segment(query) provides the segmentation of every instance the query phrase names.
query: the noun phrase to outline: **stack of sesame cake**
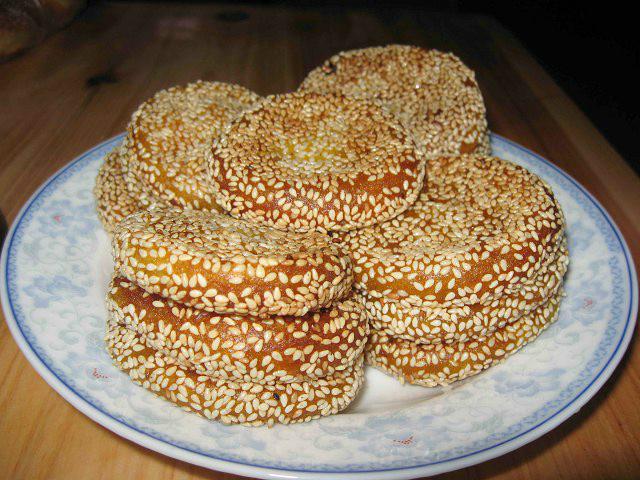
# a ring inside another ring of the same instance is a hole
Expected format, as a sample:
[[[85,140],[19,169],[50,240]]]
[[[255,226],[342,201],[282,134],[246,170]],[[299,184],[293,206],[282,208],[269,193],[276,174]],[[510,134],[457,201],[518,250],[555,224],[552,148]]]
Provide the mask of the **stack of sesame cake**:
[[[562,213],[549,187],[539,178],[523,168],[494,157],[465,155],[435,159],[430,162],[429,183],[414,206],[393,219],[374,226],[340,235],[341,242],[352,254],[358,297],[366,309],[372,330],[367,348],[367,363],[410,383],[427,386],[446,384],[477,373],[500,361],[534,338],[555,319],[568,260]]]
[[[211,212],[185,211],[175,208],[157,208],[128,216],[116,228],[113,244],[116,269],[107,297],[109,316],[107,347],[117,366],[128,373],[133,381],[186,409],[223,422],[253,425],[300,422],[335,413],[345,408],[353,400],[363,381],[363,352],[368,332],[367,320],[362,306],[351,298],[352,270],[349,256],[333,244],[326,235],[287,233]]]
[[[138,384],[181,407],[228,424],[256,425],[301,422],[340,412],[352,402],[363,384],[365,362],[407,383],[431,387],[463,379],[496,364],[531,341],[556,318],[568,261],[563,214],[548,184],[524,168],[492,156],[484,104],[474,73],[451,53],[394,45],[342,52],[312,71],[296,92],[262,97],[240,86],[204,81],[160,91],[135,111],[122,146],[107,156],[96,180],[95,192],[99,217],[112,238],[115,270],[107,295],[107,348],[116,365]]]

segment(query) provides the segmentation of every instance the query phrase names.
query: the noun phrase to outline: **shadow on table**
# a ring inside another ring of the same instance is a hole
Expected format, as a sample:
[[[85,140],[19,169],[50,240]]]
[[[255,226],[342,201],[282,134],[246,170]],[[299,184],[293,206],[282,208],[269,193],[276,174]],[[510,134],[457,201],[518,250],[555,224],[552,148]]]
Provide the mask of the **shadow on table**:
[[[4,214],[0,210],[0,251],[4,245],[4,241],[8,231],[8,225],[5,218]]]

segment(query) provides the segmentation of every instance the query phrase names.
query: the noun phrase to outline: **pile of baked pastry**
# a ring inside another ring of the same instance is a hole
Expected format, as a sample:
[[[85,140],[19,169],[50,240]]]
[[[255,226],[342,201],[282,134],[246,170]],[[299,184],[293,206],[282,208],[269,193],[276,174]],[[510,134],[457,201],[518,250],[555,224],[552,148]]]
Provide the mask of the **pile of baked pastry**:
[[[261,97],[240,86],[202,81],[158,92],[134,112],[123,144],[105,157],[95,187],[99,218],[112,237],[115,272],[108,293],[107,347],[117,366],[128,373],[133,381],[187,409],[223,422],[255,425],[304,421],[342,411],[355,397],[363,382],[364,362],[407,382],[425,386],[443,385],[473,375],[506,358],[535,337],[556,318],[568,258],[562,212],[549,186],[524,168],[491,156],[484,103],[473,73],[453,54],[398,45],[342,52],[312,71],[294,93]]]

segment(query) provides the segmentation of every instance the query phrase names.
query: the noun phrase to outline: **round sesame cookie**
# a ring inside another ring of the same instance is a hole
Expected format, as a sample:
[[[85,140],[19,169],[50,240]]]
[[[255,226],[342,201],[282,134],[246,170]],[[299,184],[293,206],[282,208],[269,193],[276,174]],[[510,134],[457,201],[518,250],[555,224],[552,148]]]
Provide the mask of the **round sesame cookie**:
[[[441,157],[430,162],[430,184],[412,207],[397,217],[381,224],[340,235],[336,239],[352,254],[356,287],[374,297],[385,297],[418,306],[444,306],[480,303],[513,291],[536,274],[540,268],[554,259],[564,237],[564,217],[549,186],[538,177],[519,166],[495,157],[467,155],[456,157]]]
[[[429,156],[462,154],[467,153],[491,154],[484,101],[473,72],[455,55],[434,50],[427,50],[413,46],[392,45],[342,52],[332,57],[310,72],[298,90],[325,93],[337,93],[377,101],[399,118],[413,134],[420,145]]]
[[[258,95],[241,86],[215,82],[198,81],[184,86],[178,86],[160,91],[140,106],[133,115],[128,128],[128,134],[123,146],[123,157],[128,188],[135,193],[141,189],[153,200],[157,199],[185,208],[220,210],[214,198],[211,186],[207,180],[205,156],[211,142],[231,120],[260,99]]]
[[[533,340],[556,319],[562,292],[558,292],[545,303],[516,321],[484,337],[450,344],[438,344],[426,345],[392,337],[372,329],[366,349],[366,363],[375,367],[397,378],[402,382],[429,387],[448,384],[476,374],[502,361]]]
[[[369,225],[394,217],[413,203],[422,187],[425,176],[425,159],[410,136],[396,118],[377,105],[366,101],[333,95],[291,93],[269,97],[257,106],[243,113],[214,144],[209,161],[210,176],[215,186],[217,202],[231,215],[282,229],[297,231],[342,231]]]
[[[351,367],[362,354],[368,333],[367,319],[362,306],[353,300],[340,301],[326,309],[300,317],[280,317],[258,318],[249,316],[221,315],[191,308],[149,293],[122,277],[117,277],[112,282],[107,298],[107,304],[111,320],[136,332],[147,346],[177,360],[178,363],[203,375],[256,383],[284,383],[322,378]]]
[[[198,374],[178,364],[176,360],[146,346],[135,332],[117,325],[109,325],[106,340],[108,351],[118,368],[128,373],[133,382],[170,401],[188,411],[192,411],[208,419],[221,421],[226,424],[242,424],[251,426],[295,423],[302,422],[337,413],[347,407],[355,397],[363,382],[364,373],[362,355],[353,366],[332,376],[311,381],[265,384],[217,379]]]
[[[401,301],[391,300],[384,297],[377,298],[359,293],[355,297],[366,309],[370,324],[372,329],[393,337],[412,341],[420,344],[455,343],[483,337],[519,319],[545,302],[562,288],[564,275],[567,271],[568,261],[566,247],[563,247],[557,259],[538,273],[532,281],[526,282],[516,292],[483,302],[469,305],[445,307],[435,306],[428,307],[410,306]]]
[[[129,193],[124,177],[123,172],[119,147],[107,154],[102,165],[99,170],[93,192],[96,200],[96,205],[98,216],[103,226],[108,233],[113,233],[116,226],[123,218],[143,208],[137,198]]]
[[[290,315],[299,316],[330,305],[346,296],[350,291],[352,284],[352,266],[349,256],[326,235],[318,232],[302,233],[286,232],[248,222],[215,212],[184,210],[176,208],[159,208],[140,212],[126,218],[118,225],[113,238],[114,258],[118,272],[147,291],[189,306],[211,312],[247,315]]]

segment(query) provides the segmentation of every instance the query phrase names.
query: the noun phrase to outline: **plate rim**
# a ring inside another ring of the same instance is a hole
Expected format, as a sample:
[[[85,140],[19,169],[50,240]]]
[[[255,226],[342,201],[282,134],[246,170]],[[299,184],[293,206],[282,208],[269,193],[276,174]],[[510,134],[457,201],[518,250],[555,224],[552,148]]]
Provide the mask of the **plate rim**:
[[[52,175],[31,195],[18,212],[5,238],[0,261],[0,297],[6,322],[15,342],[36,372],[60,395],[75,408],[95,422],[126,439],[167,456],[203,467],[230,473],[267,478],[287,478],[322,479],[333,478],[337,475],[350,478],[385,479],[397,479],[448,472],[483,462],[505,454],[531,442],[552,430],[576,413],[599,391],[622,360],[632,337],[638,312],[638,281],[634,261],[625,239],[612,217],[596,198],[579,182],[561,168],[540,155],[512,140],[492,132],[492,136],[533,157],[555,170],[578,189],[599,211],[613,231],[625,258],[630,287],[630,301],[624,332],[606,363],[592,380],[572,399],[543,421],[516,435],[498,443],[464,455],[419,465],[386,469],[339,471],[318,471],[261,466],[230,459],[221,459],[166,442],[136,428],[93,405],[56,375],[31,346],[17,321],[9,294],[7,280],[9,255],[17,229],[28,211],[44,190],[62,174],[99,149],[122,138],[124,133],[116,135],[87,150],[59,169]]]

